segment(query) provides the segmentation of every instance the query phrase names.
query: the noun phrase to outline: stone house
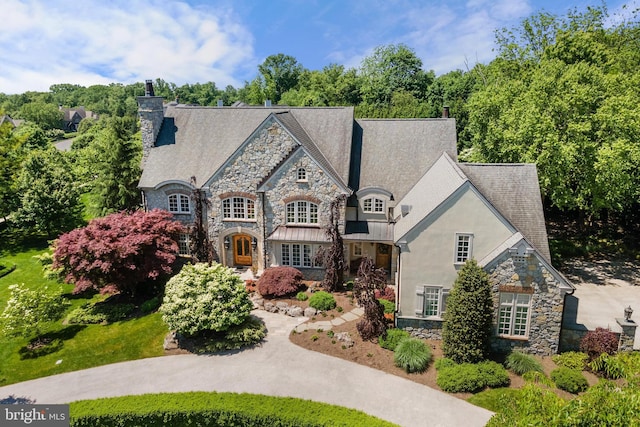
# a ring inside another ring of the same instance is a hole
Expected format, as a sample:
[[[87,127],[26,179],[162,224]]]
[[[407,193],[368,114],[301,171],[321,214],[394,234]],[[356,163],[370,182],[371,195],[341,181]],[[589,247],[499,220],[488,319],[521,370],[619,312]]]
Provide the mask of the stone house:
[[[320,108],[269,106],[202,107],[163,103],[163,98],[154,96],[151,82],[147,82],[147,95],[138,98],[143,142],[143,173],[139,183],[145,209],[166,209],[187,225],[194,223],[193,191],[196,187],[206,199],[204,216],[211,243],[221,263],[232,267],[251,268],[258,274],[269,266],[284,265],[298,267],[308,279],[321,279],[325,270],[313,259],[320,247],[329,245],[324,229],[329,225],[329,204],[338,197],[346,197],[338,221],[349,263],[355,269],[362,257],[369,257],[387,271],[397,293],[396,325],[418,333],[439,336],[446,299],[461,264],[468,258],[477,258],[492,276],[496,303],[496,347],[518,347],[545,355],[557,351],[565,293],[573,288],[551,265],[536,170],[534,165],[485,165],[457,163],[455,120],[445,111],[440,119],[354,119],[353,107],[328,107]],[[180,238],[181,253],[188,255],[188,234]]]

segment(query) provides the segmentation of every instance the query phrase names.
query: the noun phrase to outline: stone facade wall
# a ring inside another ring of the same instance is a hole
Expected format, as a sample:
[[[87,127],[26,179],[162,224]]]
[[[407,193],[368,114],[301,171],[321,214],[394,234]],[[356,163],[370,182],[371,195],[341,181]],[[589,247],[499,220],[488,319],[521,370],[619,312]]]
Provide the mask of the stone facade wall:
[[[162,125],[164,116],[163,101],[163,97],[151,96],[146,96],[138,98],[141,132],[143,147],[143,156],[142,163],[143,167],[150,150],[150,149],[154,147],[157,136]]]
[[[191,188],[185,185],[181,185],[177,183],[172,183],[161,187],[156,190],[145,190],[145,197],[148,210],[157,209],[169,210],[168,201],[168,195],[178,193],[190,196],[192,192]],[[194,220],[194,212],[195,208],[192,201],[191,203],[191,213],[189,214],[174,213],[174,219],[180,221],[186,225],[193,224]]]
[[[500,291],[531,293],[531,302],[529,312],[529,334],[527,339],[509,339],[494,337],[492,347],[498,351],[509,351],[516,348],[524,352],[540,355],[550,355],[558,352],[564,300],[564,292],[560,289],[560,284],[553,275],[534,254],[524,258],[524,262],[516,264],[507,252],[489,271],[494,303],[494,318],[497,323]]]
[[[494,331],[498,330],[497,325],[500,291],[519,292],[532,294],[530,309],[529,332],[528,339],[508,338],[502,338],[496,335],[492,339],[492,347],[494,351],[505,352],[515,349],[528,353],[540,355],[550,355],[558,352],[564,300],[564,295],[555,278],[538,259],[535,255],[529,256],[524,264],[514,263],[510,255],[506,253],[497,262],[496,266],[489,269],[494,308]],[[406,318],[397,318],[397,327],[408,331],[413,336],[430,339],[442,339],[442,320]]]

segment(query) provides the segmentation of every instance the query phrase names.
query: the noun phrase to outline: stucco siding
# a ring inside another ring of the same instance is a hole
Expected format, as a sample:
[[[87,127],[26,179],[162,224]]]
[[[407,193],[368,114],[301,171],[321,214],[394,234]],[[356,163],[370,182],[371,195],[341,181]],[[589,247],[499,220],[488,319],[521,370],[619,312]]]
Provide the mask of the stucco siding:
[[[468,233],[473,234],[471,257],[481,259],[510,236],[513,232],[512,228],[500,218],[486,204],[470,187],[452,196],[440,209],[410,231],[406,236],[406,245],[402,245],[402,255],[400,275],[402,290],[400,298],[400,316],[414,316],[416,301],[415,288],[419,285],[433,285],[451,288],[456,278],[459,265],[454,264],[454,257],[456,241],[456,233]]]

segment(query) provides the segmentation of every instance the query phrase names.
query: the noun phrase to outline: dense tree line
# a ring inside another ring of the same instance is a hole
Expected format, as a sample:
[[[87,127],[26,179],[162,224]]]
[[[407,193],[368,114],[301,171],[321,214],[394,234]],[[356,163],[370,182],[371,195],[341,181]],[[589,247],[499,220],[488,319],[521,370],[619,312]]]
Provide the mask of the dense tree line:
[[[308,70],[293,57],[280,53],[268,57],[257,69],[256,77],[239,88],[218,88],[214,82],[178,85],[157,78],[154,83],[156,95],[185,104],[216,105],[220,99],[227,106],[239,101],[249,104],[262,104],[268,99],[274,104],[297,106],[354,106],[356,117],[388,118],[439,117],[445,104],[456,119],[460,160],[483,162],[536,162],[546,206],[578,213],[585,218],[611,214],[627,214],[637,208],[640,197],[640,59],[640,26],[635,15],[626,20],[609,16],[605,5],[559,16],[542,12],[528,17],[515,28],[496,30],[497,57],[488,64],[477,64],[438,76],[427,69],[411,48],[403,44],[380,46],[355,69],[332,63],[319,70]],[[28,121],[14,130],[4,125],[0,130],[0,217],[19,208],[21,193],[16,183],[29,152],[48,148],[62,117],[60,107],[82,106],[101,115],[98,122],[82,122],[70,153],[64,155],[81,187],[88,192],[97,215],[135,207],[140,146],[136,97],[144,94],[143,82],[128,85],[114,84],[85,87],[69,84],[52,85],[49,92],[28,92],[16,95],[0,94],[0,113]]]

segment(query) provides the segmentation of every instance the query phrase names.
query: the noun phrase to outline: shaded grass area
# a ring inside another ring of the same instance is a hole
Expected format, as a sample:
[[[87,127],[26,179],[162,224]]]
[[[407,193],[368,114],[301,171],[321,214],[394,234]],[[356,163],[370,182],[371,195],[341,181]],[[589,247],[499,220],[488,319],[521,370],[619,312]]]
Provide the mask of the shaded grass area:
[[[57,345],[52,352],[35,357],[25,357],[25,348],[34,337],[22,337],[10,338],[0,334],[0,385],[6,385],[40,377],[123,361],[163,355],[163,340],[167,332],[167,326],[162,322],[160,313],[153,313],[145,316],[133,318],[105,325],[63,325],[62,320],[48,324],[44,329],[44,336],[52,339]],[[10,295],[9,285],[24,283],[30,289],[47,286],[50,292],[62,294],[72,303],[65,315],[86,302],[102,300],[104,296],[81,297],[71,295],[73,287],[43,278],[41,263],[34,256],[42,254],[49,246],[46,240],[28,239],[4,247],[0,261],[4,264],[16,264],[16,270],[0,279],[0,312],[4,310]]]

